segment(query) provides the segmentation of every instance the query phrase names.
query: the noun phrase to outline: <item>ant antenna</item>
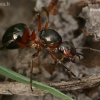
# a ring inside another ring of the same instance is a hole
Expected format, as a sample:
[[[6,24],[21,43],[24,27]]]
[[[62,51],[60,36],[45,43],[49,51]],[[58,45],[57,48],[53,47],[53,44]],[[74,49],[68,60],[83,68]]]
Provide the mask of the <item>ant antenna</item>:
[[[95,49],[88,47],[79,47],[75,49],[86,49],[91,50],[96,52],[100,52],[100,50]]]

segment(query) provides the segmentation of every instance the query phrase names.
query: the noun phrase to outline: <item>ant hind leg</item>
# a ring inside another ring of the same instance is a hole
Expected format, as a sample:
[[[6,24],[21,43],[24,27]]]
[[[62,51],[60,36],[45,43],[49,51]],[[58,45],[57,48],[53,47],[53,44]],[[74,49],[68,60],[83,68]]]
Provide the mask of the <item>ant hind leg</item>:
[[[37,55],[38,57],[38,55],[40,51],[39,47],[37,51],[37,52],[32,55],[32,65],[30,69],[30,87],[33,92],[32,83],[32,82],[33,76],[32,78],[33,72],[33,57],[34,59]]]

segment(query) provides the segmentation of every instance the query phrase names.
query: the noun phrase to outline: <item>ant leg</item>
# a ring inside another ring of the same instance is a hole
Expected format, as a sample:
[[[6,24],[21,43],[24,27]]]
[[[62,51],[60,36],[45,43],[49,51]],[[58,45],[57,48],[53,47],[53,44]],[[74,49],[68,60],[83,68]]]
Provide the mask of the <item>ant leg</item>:
[[[31,35],[30,34],[29,40],[31,40],[31,41],[36,39],[36,33],[34,29]]]
[[[32,60],[32,65],[30,71],[30,85],[31,91],[33,91],[32,84],[32,80],[33,68],[33,58]]]
[[[68,74],[70,74],[76,78],[77,78],[77,76],[69,69],[61,62],[59,62],[60,65],[70,73]],[[79,79],[80,78],[78,78],[78,79]]]
[[[44,30],[48,29],[48,26],[49,22],[47,20],[44,28]]]
[[[38,48],[36,54],[35,52],[32,56],[32,58],[35,58],[37,55],[38,57],[38,55],[41,50],[42,49]]]
[[[57,6],[58,0],[51,0],[51,1],[47,7],[42,7],[42,11],[43,13],[48,15],[49,14],[56,15]]]
[[[71,71],[69,70],[71,69],[69,69],[58,59],[54,56],[52,51],[50,51],[50,54],[52,58],[60,64],[63,68],[67,70],[67,72],[73,76],[73,77],[77,78],[77,76]],[[79,79],[79,78],[78,77],[78,79]]]
[[[29,40],[30,35],[30,31],[28,27],[26,27],[22,36],[21,41],[23,43],[27,43]]]
[[[53,60],[58,62],[60,60],[58,59],[53,55],[53,51],[50,51],[50,56],[51,56]]]
[[[38,32],[41,31],[41,21],[40,14],[37,15],[38,19]]]
[[[49,13],[45,7],[43,7],[44,12],[45,11],[47,18],[47,20],[44,27],[44,30],[48,29],[49,19]]]
[[[33,70],[33,57],[34,59],[37,55],[38,57],[39,51],[40,53],[40,48],[38,48],[37,52],[32,55],[32,65],[30,71],[30,87],[33,92],[32,85],[32,80],[33,76],[32,78]]]
[[[49,14],[47,14],[47,20],[44,27],[44,30],[48,29],[49,19]]]
[[[67,67],[61,62],[59,62],[60,65],[65,69],[66,69],[67,72],[71,75],[79,80],[81,79],[79,78]]]
[[[29,46],[25,43],[23,43],[17,40],[13,41],[19,46],[24,48],[28,48]]]
[[[16,39],[15,42],[18,46],[25,48],[29,48],[28,47],[27,43],[29,42],[30,32],[28,27],[26,27],[22,36],[22,37],[20,41]]]
[[[10,43],[16,41],[14,40],[10,40],[2,46],[0,47],[0,51],[1,50],[8,46]]]

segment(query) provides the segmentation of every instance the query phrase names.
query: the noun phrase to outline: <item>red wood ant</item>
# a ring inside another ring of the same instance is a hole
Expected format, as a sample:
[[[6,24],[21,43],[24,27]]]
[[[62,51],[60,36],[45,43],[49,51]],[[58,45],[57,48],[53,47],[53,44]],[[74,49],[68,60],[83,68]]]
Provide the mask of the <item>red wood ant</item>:
[[[7,29],[5,33],[2,38],[2,41],[3,45],[4,46],[0,47],[0,50],[6,47],[8,49],[15,49],[20,47],[25,48],[36,48],[37,52],[32,55],[32,58],[35,58],[37,55],[38,57],[39,52],[43,49],[48,48],[49,50],[50,55],[53,60],[57,62],[64,68],[72,75],[75,77],[76,77],[61,61],[61,60],[56,57],[53,53],[57,50],[58,50],[58,52],[63,56],[61,57],[68,58],[71,62],[75,62],[75,58],[74,57],[75,55],[79,57],[80,60],[80,55],[82,55],[84,57],[82,54],[76,52],[76,48],[74,46],[71,42],[67,41],[62,42],[62,38],[59,34],[59,33],[52,29],[48,29],[48,27],[49,21],[47,20],[43,29],[41,27],[41,19],[39,14],[37,15],[38,17],[38,30],[37,34],[34,30],[31,35],[30,32],[30,30],[27,25],[26,25],[22,23],[16,24]],[[32,89],[32,78],[33,68],[33,64],[32,67],[30,71],[30,79],[31,91]],[[30,45],[29,42],[32,41],[32,42]],[[90,48],[84,48],[87,49],[92,49]],[[93,50],[97,51],[94,49],[93,49]],[[98,51],[100,52],[99,49]],[[33,59],[32,60],[33,63]]]

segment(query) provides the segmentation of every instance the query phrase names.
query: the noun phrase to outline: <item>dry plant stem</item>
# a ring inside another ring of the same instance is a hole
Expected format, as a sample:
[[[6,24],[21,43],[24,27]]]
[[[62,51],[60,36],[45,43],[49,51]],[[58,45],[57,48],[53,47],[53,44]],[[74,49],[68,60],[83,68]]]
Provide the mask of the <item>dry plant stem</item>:
[[[33,87],[33,89],[32,87],[33,91],[31,90],[30,85],[22,84],[24,83],[14,82],[1,82],[0,85],[0,94],[11,95],[19,95],[32,96],[44,96],[44,94],[48,93],[44,91]]]
[[[52,83],[48,82],[49,83],[44,83],[55,88],[61,91],[72,91],[85,89],[93,87],[100,85],[100,72],[99,74],[85,77],[80,80],[78,80],[74,79],[76,80],[64,81]],[[43,96],[48,93],[44,91],[33,87],[33,92],[31,91],[30,86],[22,83],[14,82],[1,82],[0,85],[0,94],[4,94],[11,95],[15,94],[18,95],[35,96]]]

